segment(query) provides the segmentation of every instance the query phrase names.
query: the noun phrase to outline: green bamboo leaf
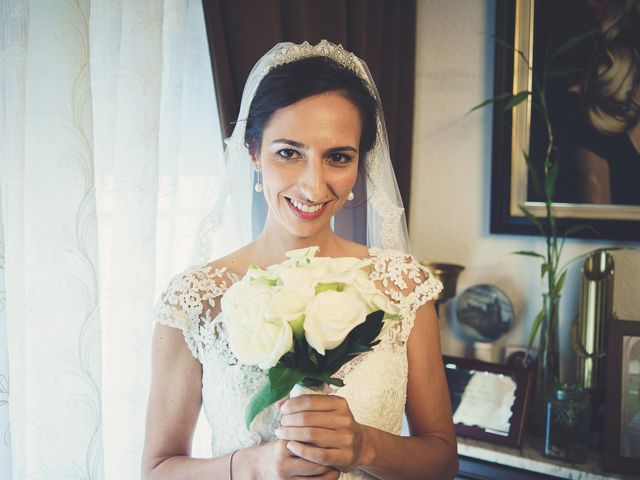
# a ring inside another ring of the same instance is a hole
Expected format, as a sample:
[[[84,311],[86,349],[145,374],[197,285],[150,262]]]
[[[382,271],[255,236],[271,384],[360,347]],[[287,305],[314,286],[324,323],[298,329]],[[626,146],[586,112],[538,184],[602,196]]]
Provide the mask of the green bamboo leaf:
[[[531,178],[532,184],[535,192],[539,197],[543,198],[545,197],[544,190],[542,186],[542,181],[539,175],[532,162],[529,153],[523,150],[523,153],[528,169],[529,178]]]
[[[534,216],[532,212],[522,205],[520,205],[518,206],[520,210],[525,216],[525,217],[535,225],[536,225],[539,230],[543,236],[547,236],[544,228],[542,224],[537,217]]]
[[[585,33],[571,38],[563,44],[553,51],[548,62],[548,65],[551,66],[556,58],[562,54],[578,46],[582,42],[589,37],[593,35],[598,31],[596,30],[592,30]]]
[[[531,66],[527,57],[522,50],[515,48],[515,46],[508,43],[494,35],[491,35],[495,42],[504,47],[510,50],[517,52],[518,54],[527,66],[531,70]]]
[[[528,345],[527,350],[530,350],[534,340],[544,318],[545,312],[543,307],[538,313],[534,319],[532,327],[530,331]]]
[[[302,372],[294,368],[277,364],[277,365],[269,369],[268,373],[269,383],[272,388],[280,388],[290,385],[292,386],[304,378],[305,374]]]
[[[562,290],[566,279],[567,270],[561,273],[559,278],[557,282],[553,286],[551,293],[551,298],[554,299],[558,297]]]
[[[550,266],[549,264],[545,262],[546,263],[541,264],[541,278],[545,276],[545,274],[549,272],[550,268]]]
[[[539,253],[534,251],[515,251],[511,254],[517,255],[528,256],[540,258],[546,261],[546,257]]]
[[[571,264],[575,263],[576,261],[583,260],[594,254],[602,252],[609,252],[614,251],[621,250],[625,248],[631,248],[629,247],[608,247],[604,248],[598,248],[584,254],[579,255],[571,259],[559,269],[559,272],[565,272]]]
[[[267,383],[258,393],[253,396],[248,406],[245,419],[247,430],[250,426],[255,417],[263,410],[274,403],[288,395],[293,387],[294,384],[289,385],[278,388],[273,388]]]
[[[548,174],[545,179],[544,186],[546,195],[546,199],[547,198],[552,200],[554,195],[559,171],[559,167],[560,165],[558,160],[552,164]]]
[[[514,95],[513,94],[509,92],[505,92],[486,100],[470,109],[467,113],[468,114],[489,104],[504,100],[505,99],[510,98]]]
[[[560,254],[562,253],[566,240],[572,236],[582,231],[589,230],[597,235],[599,233],[596,229],[589,225],[580,224],[582,225],[573,225],[566,229],[563,237],[561,241],[559,253]]]
[[[532,92],[528,91],[521,91],[516,94],[504,105],[503,109],[504,111],[509,110],[513,108],[522,102],[528,99]]]

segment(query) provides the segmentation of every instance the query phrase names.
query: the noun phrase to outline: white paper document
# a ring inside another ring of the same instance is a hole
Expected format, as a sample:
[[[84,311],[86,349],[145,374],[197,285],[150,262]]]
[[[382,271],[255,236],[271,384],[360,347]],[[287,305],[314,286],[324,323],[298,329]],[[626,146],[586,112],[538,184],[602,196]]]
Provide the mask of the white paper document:
[[[512,415],[512,407],[515,401],[516,384],[512,378],[499,374],[487,372],[476,372],[466,386],[462,396],[461,401],[453,416],[454,424],[460,423],[469,426],[477,426],[492,433],[507,436],[510,425],[509,421]]]

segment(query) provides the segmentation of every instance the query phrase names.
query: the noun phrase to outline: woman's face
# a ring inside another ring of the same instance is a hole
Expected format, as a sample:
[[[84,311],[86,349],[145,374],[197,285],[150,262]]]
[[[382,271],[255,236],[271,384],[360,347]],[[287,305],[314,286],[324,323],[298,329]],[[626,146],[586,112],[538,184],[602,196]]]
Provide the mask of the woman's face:
[[[330,219],[345,203],[358,175],[359,145],[361,134],[361,121],[358,109],[341,94],[336,92],[326,92],[299,101],[274,113],[263,132],[260,152],[252,157],[261,171],[264,193],[269,209],[268,225],[274,220],[289,233],[299,238],[307,238],[327,227]]]

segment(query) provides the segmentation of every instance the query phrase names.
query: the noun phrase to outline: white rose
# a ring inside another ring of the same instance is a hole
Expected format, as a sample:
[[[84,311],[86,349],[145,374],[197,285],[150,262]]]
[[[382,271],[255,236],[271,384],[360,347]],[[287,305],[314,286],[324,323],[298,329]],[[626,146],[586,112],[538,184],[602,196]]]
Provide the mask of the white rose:
[[[374,282],[373,282],[366,273],[362,276],[358,276],[351,285],[361,296],[365,302],[369,313],[376,311],[381,310],[388,314],[394,315],[400,312],[396,304],[392,303],[386,295],[378,289]]]
[[[355,290],[348,289],[342,292],[328,290],[320,293],[307,305],[304,323],[304,331],[307,342],[319,353],[324,355],[326,350],[334,349],[341,344],[352,329],[366,320],[367,311],[364,303]]]
[[[317,281],[313,273],[313,269],[309,268],[287,268],[289,269],[284,269],[279,272],[279,277],[282,287],[288,291],[292,291],[298,293],[302,298],[305,303],[309,302],[315,294],[315,289]]]
[[[292,348],[293,342],[293,336],[291,326],[286,319],[277,317],[269,318],[268,311],[274,292],[274,288],[261,284],[247,284],[239,282],[230,287],[222,299],[222,319],[228,331],[230,347],[235,356],[242,362],[249,365],[257,365],[264,370],[273,367],[282,356]]]
[[[266,308],[265,317],[270,321],[275,321],[279,319],[289,323],[293,329],[295,334],[302,333],[302,322],[304,318],[305,310],[307,302],[305,297],[296,291],[283,288],[273,294]]]

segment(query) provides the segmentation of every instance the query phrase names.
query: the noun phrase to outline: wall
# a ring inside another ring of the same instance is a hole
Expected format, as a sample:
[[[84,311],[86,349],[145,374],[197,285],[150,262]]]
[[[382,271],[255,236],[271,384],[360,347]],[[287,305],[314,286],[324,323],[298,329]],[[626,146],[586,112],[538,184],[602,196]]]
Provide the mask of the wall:
[[[491,146],[492,115],[489,108],[467,114],[472,107],[493,95],[493,41],[488,35],[494,31],[494,2],[485,0],[418,0],[417,21],[416,103],[415,113],[410,231],[414,253],[420,260],[458,263],[466,266],[458,284],[458,292],[478,283],[491,283],[502,289],[514,303],[516,321],[513,330],[496,343],[497,350],[506,345],[525,345],[533,318],[540,308],[542,287],[539,277],[539,263],[535,260],[513,255],[512,251],[528,249],[544,252],[542,238],[489,234]],[[614,308],[620,318],[640,320],[640,251],[622,251],[614,253],[616,262]],[[570,269],[562,299],[560,333],[563,378],[570,380],[574,362],[569,343],[569,326],[576,314],[579,295],[580,265]],[[455,355],[471,355],[470,347],[451,332],[451,325],[455,323],[453,300],[441,312],[443,352]],[[567,241],[564,259],[613,243],[587,241]]]

